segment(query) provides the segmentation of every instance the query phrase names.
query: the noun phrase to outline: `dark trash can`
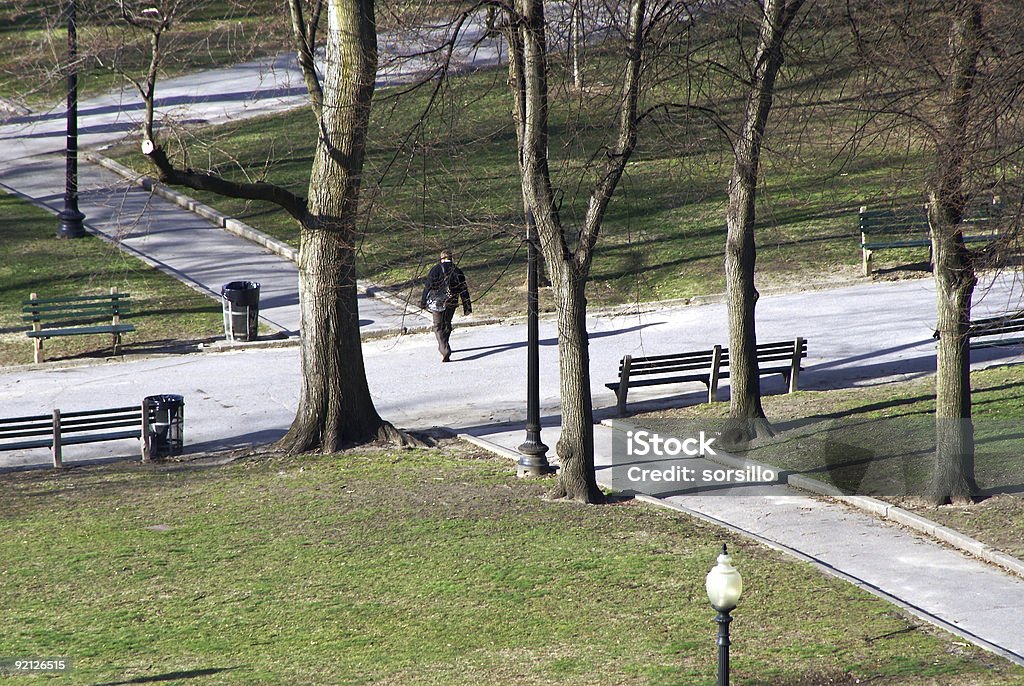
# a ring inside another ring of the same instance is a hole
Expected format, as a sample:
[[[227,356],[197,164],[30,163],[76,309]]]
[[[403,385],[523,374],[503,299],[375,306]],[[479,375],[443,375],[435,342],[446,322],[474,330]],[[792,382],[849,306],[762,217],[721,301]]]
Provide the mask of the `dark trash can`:
[[[151,458],[159,458],[180,455],[183,451],[183,426],[184,400],[182,395],[165,394],[145,397],[144,402],[147,408],[149,431],[146,437],[149,448],[148,453]]]
[[[235,281],[224,285],[221,291],[225,332],[226,340],[231,341],[249,341],[256,340],[258,335],[258,324],[260,283],[251,281]]]

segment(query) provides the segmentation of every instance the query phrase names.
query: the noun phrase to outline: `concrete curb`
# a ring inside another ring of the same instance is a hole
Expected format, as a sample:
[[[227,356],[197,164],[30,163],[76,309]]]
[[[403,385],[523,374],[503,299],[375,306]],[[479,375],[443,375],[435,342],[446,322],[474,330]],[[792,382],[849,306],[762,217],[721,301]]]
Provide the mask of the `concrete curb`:
[[[298,251],[290,246],[214,209],[143,174],[138,173],[111,159],[92,151],[86,151],[81,154],[86,160],[105,168],[132,183],[193,213],[238,236],[262,246],[269,251],[293,262],[298,261]]]
[[[462,440],[502,457],[513,460],[518,461],[520,455],[516,452],[480,437],[464,433],[459,433],[456,437]]]
[[[1007,571],[1024,579],[1024,562],[962,533],[934,522],[918,514],[869,496],[849,495],[834,487],[812,478],[797,474],[772,466],[726,454],[719,453],[714,456],[704,456],[708,460],[727,467],[741,469],[749,465],[771,470],[779,475],[779,480],[795,488],[834,499],[846,505],[871,514],[933,538],[954,548]],[[602,425],[619,430],[610,423],[615,422],[626,430],[635,426],[626,420],[602,420]]]

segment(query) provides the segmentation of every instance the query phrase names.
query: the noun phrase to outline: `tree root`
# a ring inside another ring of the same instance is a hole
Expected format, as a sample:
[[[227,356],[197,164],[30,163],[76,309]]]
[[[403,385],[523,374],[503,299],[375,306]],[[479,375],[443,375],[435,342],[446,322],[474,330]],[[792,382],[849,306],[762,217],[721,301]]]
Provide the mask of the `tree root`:
[[[382,421],[375,432],[360,439],[345,439],[341,445],[335,446],[325,446],[319,433],[314,431],[300,431],[293,428],[272,447],[274,449],[290,455],[318,452],[323,453],[337,452],[346,449],[369,444],[375,444],[395,446],[403,448],[422,448],[433,447],[433,443],[397,428],[389,422]]]
[[[382,443],[398,446],[402,448],[422,448],[433,447],[433,445],[408,432],[396,428],[389,422],[384,421],[377,432],[376,441]]]
[[[555,502],[571,502],[580,504],[593,505],[605,504],[609,501],[607,497],[599,488],[592,488],[582,489],[578,492],[570,494],[561,482],[561,479],[558,479],[554,488],[544,495],[544,499]]]
[[[763,417],[755,418],[728,418],[723,426],[720,441],[722,446],[727,450],[738,451],[747,449],[750,443],[757,439],[774,437],[776,433],[769,421]]]

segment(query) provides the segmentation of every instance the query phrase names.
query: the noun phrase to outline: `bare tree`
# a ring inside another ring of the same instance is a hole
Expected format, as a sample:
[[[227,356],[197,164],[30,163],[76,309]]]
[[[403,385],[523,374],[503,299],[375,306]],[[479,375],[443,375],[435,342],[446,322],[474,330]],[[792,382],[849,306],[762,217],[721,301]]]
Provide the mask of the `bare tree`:
[[[773,433],[761,403],[760,379],[756,354],[755,309],[759,295],[754,282],[756,257],[755,232],[755,205],[762,146],[774,98],[776,80],[784,61],[784,40],[805,0],[763,0],[758,43],[750,68],[746,104],[740,129],[733,145],[734,163],[728,186],[727,233],[725,256],[726,291],[729,324],[730,386],[730,419],[736,420],[729,439],[733,442],[747,440],[757,435]]]
[[[177,166],[156,136],[151,116],[145,122],[143,150],[166,183],[215,192],[226,196],[272,202],[287,211],[300,226],[299,289],[302,332],[301,346],[302,386],[296,417],[278,447],[293,452],[316,450],[335,451],[347,445],[375,440],[405,441],[410,440],[379,417],[368,390],[360,340],[356,285],[355,251],[357,240],[357,221],[366,136],[377,66],[376,30],[373,0],[289,0],[292,27],[300,64],[307,82],[317,139],[306,198],[269,182],[236,182],[214,174]],[[322,75],[318,74],[313,59],[321,15],[326,15],[326,44]],[[142,94],[152,100],[151,87]],[[160,24],[153,24],[154,36]]]
[[[928,190],[928,211],[932,237],[937,313],[936,446],[932,493],[934,501],[939,505],[950,500],[967,501],[977,490],[974,473],[974,441],[971,404],[970,359],[968,329],[970,325],[972,298],[977,282],[975,263],[964,241],[962,223],[968,198],[965,186],[966,152],[971,147],[973,90],[979,64],[982,40],[981,2],[954,2],[950,9],[946,93],[941,109],[941,121],[936,138],[936,168]]]
[[[591,263],[606,210],[637,142],[638,113],[647,12],[646,0],[633,0],[629,3],[623,76],[621,86],[616,140],[605,150],[581,226],[573,228],[564,225],[549,169],[549,68],[543,0],[516,0],[514,6],[507,7],[506,33],[510,49],[510,80],[515,104],[513,111],[518,144],[524,206],[534,215],[557,309],[562,421],[562,433],[556,449],[562,464],[558,484],[553,496],[584,502],[600,502],[604,498],[597,486],[594,471],[593,407],[590,392],[590,363],[586,322],[586,287]]]
[[[937,341],[935,447],[931,492],[933,503],[968,502],[977,491],[971,392],[969,339],[972,304],[980,269],[998,265],[1001,252],[1020,238],[1019,182],[1024,144],[1020,122],[1024,66],[1019,23],[1010,19],[1018,8],[1013,2],[909,0],[885,4],[863,0],[849,4],[849,16],[864,62],[869,65],[869,118],[876,129],[904,127],[913,146],[927,151],[928,166],[922,170],[921,194],[927,201],[936,289]],[[970,206],[990,201],[993,194],[1002,194],[1010,210],[1001,219],[1001,239],[980,248],[969,248],[964,237]]]

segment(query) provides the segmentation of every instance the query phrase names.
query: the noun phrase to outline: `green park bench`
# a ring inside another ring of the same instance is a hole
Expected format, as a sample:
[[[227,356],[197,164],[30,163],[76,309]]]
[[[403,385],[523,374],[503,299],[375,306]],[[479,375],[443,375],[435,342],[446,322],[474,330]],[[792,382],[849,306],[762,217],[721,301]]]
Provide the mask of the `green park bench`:
[[[708,388],[708,403],[717,401],[718,380],[729,377],[729,349],[716,344],[713,349],[643,357],[624,356],[619,364],[619,381],[605,385],[617,395],[617,413],[625,415],[627,398],[629,388],[690,382],[701,382]],[[790,393],[797,391],[801,359],[807,356],[807,340],[798,337],[793,341],[757,344],[757,358],[760,375],[782,374],[786,381]]]
[[[1024,344],[1024,337],[1019,336],[1011,338],[1005,337],[1009,334],[1024,332],[1024,310],[1016,312],[972,321],[968,329],[968,334],[971,349],[1017,345]]]
[[[135,330],[133,325],[121,323],[120,317],[130,311],[130,294],[118,293],[116,288],[112,288],[109,294],[47,298],[40,298],[34,292],[22,304],[23,320],[31,323],[32,329],[25,334],[34,341],[35,349],[34,361],[40,364],[43,360],[43,340],[54,337],[99,334],[111,334],[114,355],[120,353],[121,335]]]
[[[143,402],[139,405],[97,410],[61,413],[57,408],[51,414],[0,419],[0,451],[22,450],[45,447],[51,449],[54,468],[61,468],[63,464],[62,446],[135,438],[140,440],[143,460],[148,460],[150,426],[152,419],[152,410]]]
[[[931,262],[931,236],[926,207],[922,205],[917,207],[903,208],[870,209],[863,205],[859,211],[859,226],[861,238],[862,262],[864,276],[870,276],[872,269],[872,252],[883,249],[929,247],[929,262]],[[973,203],[968,206],[964,219],[964,241],[968,243],[975,242],[988,242],[999,236],[996,221],[1002,213],[1002,202],[996,196],[991,202]]]

